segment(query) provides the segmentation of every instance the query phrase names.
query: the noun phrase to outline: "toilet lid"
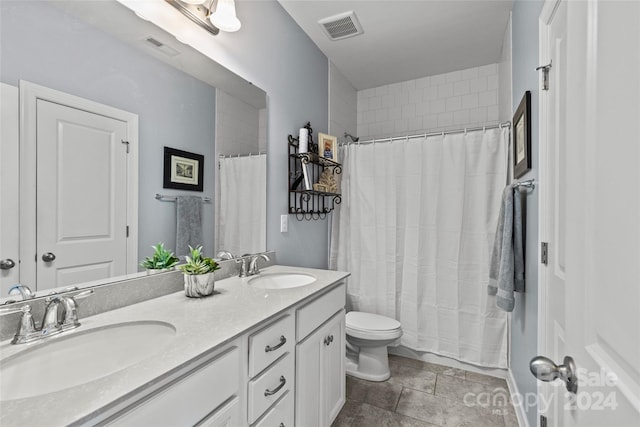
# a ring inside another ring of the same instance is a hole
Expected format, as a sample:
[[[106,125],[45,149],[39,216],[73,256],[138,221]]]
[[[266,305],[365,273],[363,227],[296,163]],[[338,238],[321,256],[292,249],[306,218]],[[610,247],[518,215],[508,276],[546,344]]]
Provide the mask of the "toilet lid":
[[[346,325],[348,328],[366,331],[386,331],[399,329],[402,325],[397,320],[376,314],[353,311],[346,314]]]

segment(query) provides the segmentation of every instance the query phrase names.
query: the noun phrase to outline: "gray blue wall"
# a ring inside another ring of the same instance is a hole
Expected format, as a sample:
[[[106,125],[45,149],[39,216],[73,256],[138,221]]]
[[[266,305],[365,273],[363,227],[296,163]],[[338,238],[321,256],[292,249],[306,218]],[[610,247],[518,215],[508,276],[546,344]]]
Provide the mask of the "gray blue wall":
[[[163,190],[163,145],[205,155],[211,162],[205,165],[204,193],[197,193],[214,198],[213,174],[215,115],[215,89],[198,80],[135,49],[44,2],[2,0],[0,4],[0,81],[18,87],[18,80],[25,80],[138,114],[139,124],[139,259],[150,254],[150,246],[162,240],[170,248],[175,248],[175,204],[154,200],[155,193],[172,194],[172,190]],[[203,210],[204,248],[213,248],[213,204],[205,204]]]
[[[236,33],[222,33],[214,38],[212,42],[219,46],[215,60],[267,92],[268,104],[267,247],[277,251],[278,262],[282,264],[322,268],[327,268],[327,220],[297,221],[294,216],[289,216],[289,232],[280,234],[280,216],[288,212],[288,164],[287,135],[296,133],[306,122],[310,120],[315,133],[328,131],[328,61],[326,57],[275,0],[262,1],[236,1],[237,14],[242,23],[242,29]]]
[[[529,371],[528,362],[537,354],[538,312],[538,249],[539,245],[538,232],[538,191],[527,191],[526,204],[527,229],[526,234],[526,292],[521,294],[516,294],[516,302],[512,317],[511,342],[511,369],[519,391],[524,396],[538,391],[536,381]],[[531,91],[532,127],[532,169],[519,180],[538,178],[539,163],[538,148],[538,126],[539,122],[538,111],[539,81],[538,72],[534,70],[538,65],[538,18],[544,2],[538,0],[516,0],[513,5],[512,16],[512,59],[513,109],[515,111],[526,90]],[[528,408],[527,417],[530,426],[537,426],[537,415],[536,408]]]

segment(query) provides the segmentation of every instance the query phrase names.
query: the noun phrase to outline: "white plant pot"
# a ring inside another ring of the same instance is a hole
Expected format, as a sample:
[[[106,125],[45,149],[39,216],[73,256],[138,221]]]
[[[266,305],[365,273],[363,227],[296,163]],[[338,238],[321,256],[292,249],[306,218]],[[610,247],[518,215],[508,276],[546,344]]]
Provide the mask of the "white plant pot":
[[[185,293],[187,297],[197,298],[211,295],[214,290],[214,273],[206,273],[208,274],[196,275],[192,275],[184,274],[184,281]]]

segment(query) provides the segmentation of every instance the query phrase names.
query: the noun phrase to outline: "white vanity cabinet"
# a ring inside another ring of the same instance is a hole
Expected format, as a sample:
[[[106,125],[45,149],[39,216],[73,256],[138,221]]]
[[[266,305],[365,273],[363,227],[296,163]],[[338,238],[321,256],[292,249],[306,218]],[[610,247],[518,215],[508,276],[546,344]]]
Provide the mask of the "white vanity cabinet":
[[[226,348],[210,359],[180,375],[174,380],[168,380],[168,384],[160,385],[157,389],[141,399],[122,413],[106,423],[110,426],[121,426],[152,427],[190,425],[203,425],[211,427],[236,426],[241,424],[240,387],[242,375],[240,347],[234,345]]]
[[[298,330],[298,343],[296,347],[296,382],[295,425],[307,427],[329,427],[345,403],[345,285],[341,284],[322,296],[297,310]]]

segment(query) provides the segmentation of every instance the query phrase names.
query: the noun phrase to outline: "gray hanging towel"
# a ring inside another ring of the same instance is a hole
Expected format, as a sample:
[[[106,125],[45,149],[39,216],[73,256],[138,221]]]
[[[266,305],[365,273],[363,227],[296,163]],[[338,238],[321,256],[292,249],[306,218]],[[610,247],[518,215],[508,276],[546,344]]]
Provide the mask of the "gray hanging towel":
[[[513,189],[510,184],[503,190],[502,201],[490,264],[488,291],[489,295],[496,295],[496,305],[505,311],[513,312],[515,300],[513,292],[524,292],[524,265],[522,223],[521,195],[519,189]]]
[[[202,218],[201,214],[202,208],[202,198],[199,196],[178,196],[176,199],[176,215],[177,219],[176,236],[176,247],[175,252],[177,256],[181,257],[189,254],[189,246],[196,247],[202,244]]]

